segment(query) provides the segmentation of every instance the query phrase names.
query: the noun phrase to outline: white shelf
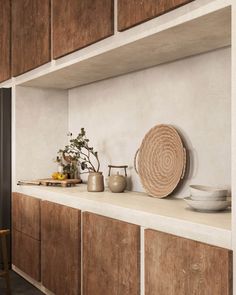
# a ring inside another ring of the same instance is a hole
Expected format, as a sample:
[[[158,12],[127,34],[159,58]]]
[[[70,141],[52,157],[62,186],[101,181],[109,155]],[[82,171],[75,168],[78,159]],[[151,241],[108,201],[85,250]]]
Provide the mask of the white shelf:
[[[213,50],[231,45],[231,1],[227,0],[217,0],[213,1],[205,0],[196,0],[171,12],[143,24],[121,33],[116,31],[113,36],[60,59],[54,60],[47,64],[4,83],[0,84],[1,87],[10,87],[14,85],[49,88],[67,89],[139,70],[175,60]]]
[[[85,211],[89,211],[98,214],[132,223],[137,224],[145,228],[150,228],[173,234],[179,236],[214,245],[226,248],[231,249],[231,213],[227,211],[218,213],[201,213],[190,210],[184,200],[178,199],[160,199],[149,197],[145,193],[127,192],[119,194],[115,194],[108,191],[100,193],[88,193],[85,185],[79,185],[78,187],[68,188],[53,187],[21,186],[16,188],[18,192],[36,197]]]

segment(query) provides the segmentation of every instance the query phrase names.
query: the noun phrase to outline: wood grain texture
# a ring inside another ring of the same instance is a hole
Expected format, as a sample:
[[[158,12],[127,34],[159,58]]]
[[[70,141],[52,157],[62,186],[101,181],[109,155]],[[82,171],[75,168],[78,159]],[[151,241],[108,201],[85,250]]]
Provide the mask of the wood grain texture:
[[[0,82],[2,82],[8,79],[10,79],[11,75],[11,4],[10,0],[0,0]]]
[[[37,281],[40,281],[40,242],[18,231],[13,229],[12,234],[12,263],[21,270],[32,278]]]
[[[40,240],[40,199],[28,196],[18,193],[13,193],[12,202],[12,224],[13,228],[37,240]]]
[[[13,193],[12,196],[12,228],[16,230],[21,231],[21,217],[22,213],[21,200],[21,194],[17,193]]]
[[[12,0],[12,72],[13,76],[17,76],[28,71],[46,63],[50,61],[51,58],[50,49],[50,0]]]
[[[112,35],[114,32],[114,0],[70,0],[64,1],[58,0],[54,0],[52,9],[53,13],[53,56],[55,59],[84,47]]]
[[[232,251],[216,247],[164,233],[152,230],[145,230],[145,295],[190,295],[232,295]]]
[[[102,295],[106,294],[113,295],[136,295],[140,294],[140,280],[139,276],[140,272],[140,267],[139,263],[140,257],[140,230],[139,226],[127,223],[90,213],[86,212],[83,215],[83,295]]]
[[[118,0],[118,31],[122,31],[141,23],[163,14],[178,7],[193,1],[194,0],[128,0],[130,1],[124,0]]]
[[[42,230],[42,261],[41,259],[42,267],[42,285],[57,295],[76,295],[80,294],[81,259],[81,214],[79,210],[46,201],[42,201],[41,207],[41,212],[42,216],[41,220]]]

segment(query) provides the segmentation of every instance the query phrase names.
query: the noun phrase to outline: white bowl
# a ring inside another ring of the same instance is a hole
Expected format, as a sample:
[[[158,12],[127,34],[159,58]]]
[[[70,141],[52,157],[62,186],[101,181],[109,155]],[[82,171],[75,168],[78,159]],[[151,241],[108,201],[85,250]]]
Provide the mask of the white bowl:
[[[216,199],[221,197],[225,198],[224,197],[228,195],[227,194],[228,191],[225,189],[214,187],[199,185],[190,185],[190,190],[192,198],[193,197],[203,197],[216,198]]]
[[[208,196],[205,195],[201,196],[191,196],[191,199],[197,201],[225,201],[227,200],[227,196]]]
[[[193,200],[189,197],[184,199],[190,207],[198,211],[207,212],[221,211],[227,209],[231,204],[231,202],[229,201],[199,201]]]

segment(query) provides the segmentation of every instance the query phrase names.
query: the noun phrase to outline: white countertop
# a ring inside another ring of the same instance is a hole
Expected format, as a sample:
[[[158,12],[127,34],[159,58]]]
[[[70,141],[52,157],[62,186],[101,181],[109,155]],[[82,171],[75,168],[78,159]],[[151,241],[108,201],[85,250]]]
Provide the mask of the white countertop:
[[[145,193],[127,192],[120,194],[115,194],[108,191],[100,193],[95,193],[87,192],[85,184],[70,188],[55,187],[33,186],[17,186],[17,192],[32,196],[82,210],[87,211],[128,222],[140,225],[144,228],[150,228],[173,234],[179,236],[214,245],[226,248],[231,249],[231,215],[230,211],[226,211],[217,213],[202,213],[191,210],[183,199],[160,199],[149,197]]]

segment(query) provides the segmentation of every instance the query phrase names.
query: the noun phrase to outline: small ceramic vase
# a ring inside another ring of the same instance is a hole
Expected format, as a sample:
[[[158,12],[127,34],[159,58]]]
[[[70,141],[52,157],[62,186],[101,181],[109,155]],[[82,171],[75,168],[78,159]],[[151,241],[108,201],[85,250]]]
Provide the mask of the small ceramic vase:
[[[104,190],[104,179],[102,173],[103,172],[90,172],[88,177],[87,190],[89,192],[103,192]]]

